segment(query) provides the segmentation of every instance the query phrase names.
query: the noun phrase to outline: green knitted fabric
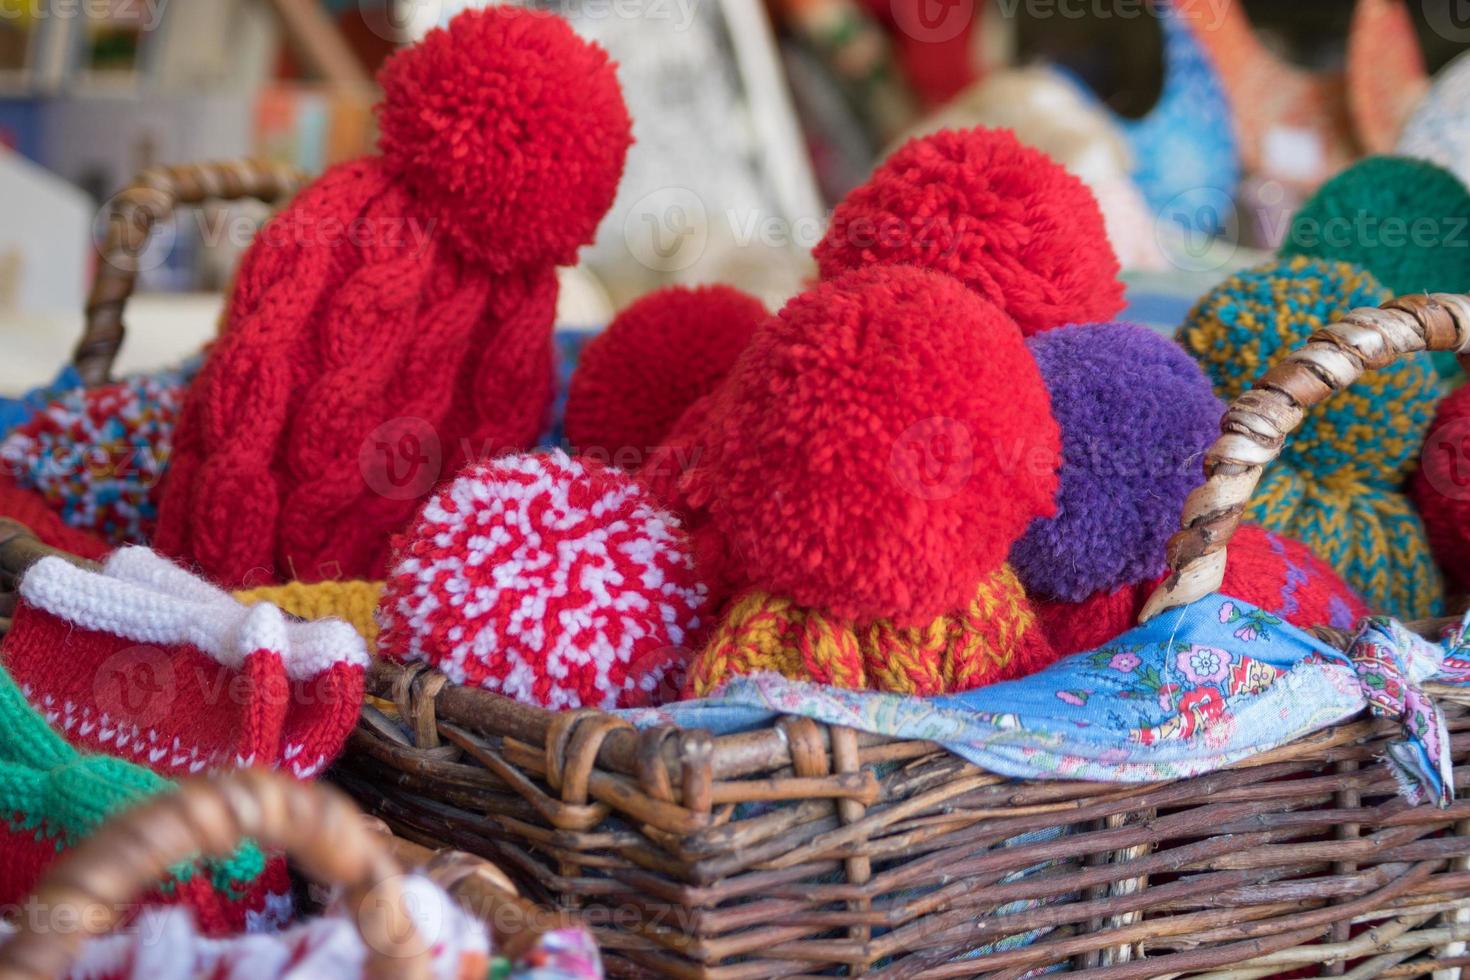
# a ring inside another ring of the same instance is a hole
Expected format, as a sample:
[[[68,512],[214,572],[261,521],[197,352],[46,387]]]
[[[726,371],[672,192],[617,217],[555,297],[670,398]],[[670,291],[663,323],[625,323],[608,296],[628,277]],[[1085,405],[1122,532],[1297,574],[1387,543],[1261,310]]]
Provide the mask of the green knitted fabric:
[[[1402,490],[1416,463],[1439,393],[1432,365],[1423,354],[1404,358],[1370,373],[1310,412],[1265,474],[1247,509],[1247,520],[1301,540],[1327,562],[1377,610],[1408,619],[1437,615],[1442,606],[1442,583],[1423,526]],[[1180,330],[1178,341],[1199,361],[1221,399],[1234,400],[1273,365],[1303,346],[1310,334],[1357,307],[1378,306],[1390,296],[1372,274],[1351,264],[1300,257],[1280,259],[1227,280],[1201,300]]]
[[[0,810],[11,830],[31,830],[54,841],[58,850],[73,845],[91,833],[113,814],[174,786],[171,782],[142,767],[106,755],[82,755],[57,734],[29,704],[8,673],[0,669]],[[207,862],[205,868],[214,886],[230,894],[241,891],[264,870],[265,856],[253,843],[246,843],[228,860]],[[173,880],[163,885],[166,892],[178,881],[188,881],[198,870],[194,862],[185,862],[171,869]]]
[[[1394,295],[1434,292],[1462,292],[1470,290],[1470,191],[1452,172],[1426,161],[1404,157],[1378,156],[1364,159],[1325,183],[1296,215],[1281,251],[1282,256],[1303,255],[1351,262],[1372,272]],[[1435,364],[1446,377],[1459,372],[1453,354],[1442,353],[1435,356]]]

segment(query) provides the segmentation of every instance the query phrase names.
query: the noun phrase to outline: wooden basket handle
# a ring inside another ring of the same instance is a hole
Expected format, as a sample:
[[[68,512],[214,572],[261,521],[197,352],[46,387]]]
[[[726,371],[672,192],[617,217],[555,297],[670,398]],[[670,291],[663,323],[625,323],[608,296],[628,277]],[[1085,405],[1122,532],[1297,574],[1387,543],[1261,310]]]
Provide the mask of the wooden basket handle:
[[[96,387],[110,381],[112,367],[124,337],[123,310],[136,285],[140,258],[157,222],[170,216],[179,205],[198,206],[208,202],[254,199],[273,205],[290,196],[306,182],[306,175],[293,166],[262,160],[233,161],[146,169],[111,202],[96,278],[86,304],[84,331],[73,352],[73,364],[87,387]]]
[[[1355,309],[1342,319],[1313,333],[1304,346],[1273,367],[1230,405],[1221,421],[1221,435],[1204,457],[1205,482],[1186,499],[1180,528],[1167,543],[1168,575],[1150,597],[1140,616],[1141,622],[1171,608],[1185,605],[1219,589],[1223,581],[1227,546],[1266,467],[1277,458],[1287,437],[1300,425],[1306,411],[1357,381],[1365,371],[1383,367],[1404,355],[1421,351],[1463,351],[1470,343],[1470,295],[1435,294],[1399,297],[1378,308]]]
[[[270,850],[285,850],[312,878],[344,886],[346,907],[351,909],[368,954],[365,970],[368,977],[425,980],[430,976],[429,944],[419,941],[400,887],[400,866],[347,797],[320,784],[306,784],[267,770],[243,770],[180,782],[177,792],[154,798],[114,818],[68,853],[45,875],[31,902],[41,914],[25,916],[15,937],[0,946],[0,980],[44,980],[65,975],[87,937],[114,928],[137,896],[166,876],[170,868],[194,855],[226,859],[246,837]],[[42,920],[62,921],[54,912],[65,908],[70,927],[49,929]]]

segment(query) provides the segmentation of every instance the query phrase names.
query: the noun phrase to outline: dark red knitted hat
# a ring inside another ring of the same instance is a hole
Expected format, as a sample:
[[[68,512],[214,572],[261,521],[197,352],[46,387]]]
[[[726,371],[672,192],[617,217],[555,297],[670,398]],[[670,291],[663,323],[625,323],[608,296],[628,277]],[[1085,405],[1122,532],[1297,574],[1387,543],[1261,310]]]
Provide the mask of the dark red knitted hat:
[[[1470,450],[1470,386],[1464,386],[1447,396],[1438,407],[1421,452],[1420,463],[1411,480],[1411,495],[1422,519],[1433,554],[1455,589],[1462,590],[1470,585],[1470,468],[1467,464],[1467,454]]]
[[[440,477],[456,472],[467,458],[532,445],[546,420],[553,389],[551,334],[557,293],[554,265],[571,262],[612,202],[630,139],[630,123],[611,64],[602,50],[579,39],[565,22],[551,15],[498,6],[464,13],[389,61],[381,71],[380,153],[331,169],[264,228],[243,261],[219,341],[191,389],[178,429],[154,544],[194,563],[220,583],[381,576],[390,535],[404,526]]]
[[[564,422],[567,439],[578,451],[626,468],[639,468],[691,405],[719,385],[759,324],[770,315],[760,300],[728,286],[715,285],[696,288],[668,287],[642,297],[620,313],[584,350],[570,384]]]

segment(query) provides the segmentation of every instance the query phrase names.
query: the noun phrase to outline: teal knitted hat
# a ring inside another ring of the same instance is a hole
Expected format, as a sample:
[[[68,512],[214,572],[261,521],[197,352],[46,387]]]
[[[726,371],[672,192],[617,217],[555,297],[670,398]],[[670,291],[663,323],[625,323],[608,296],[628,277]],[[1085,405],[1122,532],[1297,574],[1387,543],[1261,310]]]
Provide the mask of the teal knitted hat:
[[[1349,261],[1371,272],[1395,295],[1432,292],[1462,292],[1470,289],[1470,191],[1455,174],[1431,162],[1406,157],[1377,156],[1364,159],[1325,183],[1295,216],[1280,254]],[[1443,373],[1458,371],[1454,355],[1445,353],[1434,358]]]
[[[1433,615],[1440,609],[1442,586],[1420,521],[1402,491],[1428,427],[1439,392],[1433,367],[1427,355],[1414,355],[1369,374],[1309,413],[1264,477],[1248,509],[1246,519],[1305,542],[1378,609],[1407,619]],[[1226,281],[1198,303],[1179,332],[1179,341],[1199,361],[1221,399],[1234,400],[1271,367],[1302,346],[1312,333],[1358,307],[1379,305],[1392,296],[1370,272],[1345,262],[1298,257],[1279,259]]]

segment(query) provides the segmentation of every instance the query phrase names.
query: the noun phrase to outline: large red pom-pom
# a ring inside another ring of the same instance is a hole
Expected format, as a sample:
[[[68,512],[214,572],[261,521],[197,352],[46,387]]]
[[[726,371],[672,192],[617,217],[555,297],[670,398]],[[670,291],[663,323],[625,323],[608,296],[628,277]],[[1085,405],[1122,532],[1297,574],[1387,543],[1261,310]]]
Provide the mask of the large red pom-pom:
[[[680,687],[707,594],[697,579],[686,540],[677,523],[654,506],[649,495],[625,474],[557,451],[548,454],[510,456],[470,467],[431,499],[401,545],[379,608],[379,651],[398,660],[430,662],[452,679],[552,709],[646,705],[655,692]]]
[[[631,124],[612,65],[603,49],[580,39],[562,18],[500,5],[460,13],[445,28],[432,30],[421,42],[390,57],[378,75],[385,96],[378,109],[379,145],[387,171],[401,178],[434,221],[464,254],[500,272],[537,263],[573,264],[577,248],[589,241],[614,198],[631,138]]]
[[[697,288],[669,287],[642,297],[618,315],[605,331],[587,344],[571,381],[565,413],[565,433],[578,452],[605,457],[629,470],[641,466],[692,403],[713,390],[727,373],[757,327],[769,314],[759,299],[724,285]]]
[[[1123,287],[1098,204],[1087,186],[1044,154],[1019,142],[1010,131],[977,128],[963,131],[946,130],[905,143],[835,209],[829,230],[813,252],[824,279],[872,264],[907,264],[949,273],[1007,312],[1026,334],[1074,323],[1111,320],[1123,307]]]
[[[1458,389],[1440,402],[1426,438],[1417,470],[1411,481],[1411,495],[1422,519],[1433,555],[1456,589],[1470,587],[1470,464],[1470,405],[1470,385]]]
[[[725,574],[764,591],[857,624],[889,619],[903,626],[925,624],[972,601],[979,580],[999,567],[1032,518],[1053,513],[1061,440],[1037,366],[1013,320],[950,277],[910,267],[868,268],[823,284],[797,297],[760,328],[726,380],[704,430],[708,444],[682,483],[692,507],[707,509],[712,528],[724,538]]]

